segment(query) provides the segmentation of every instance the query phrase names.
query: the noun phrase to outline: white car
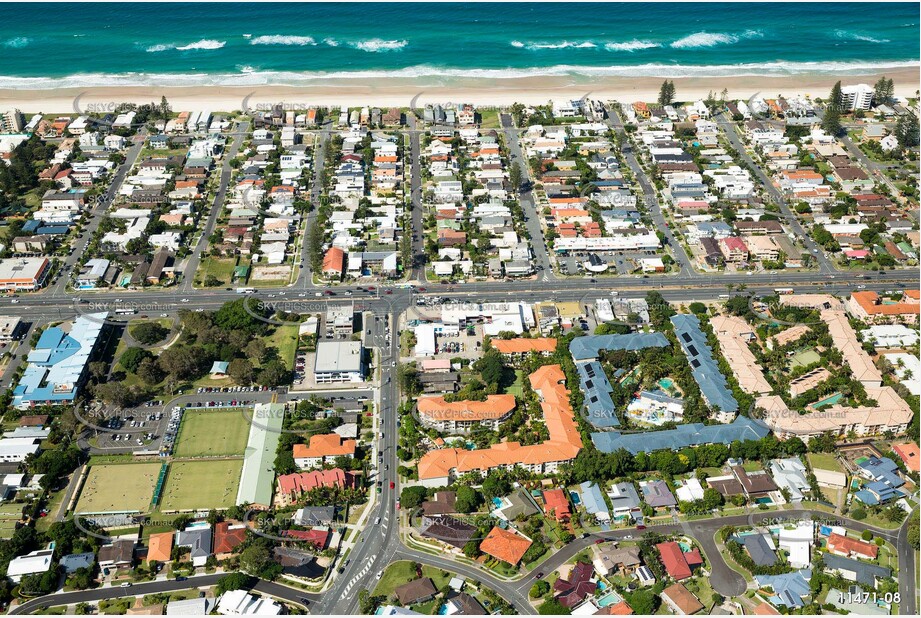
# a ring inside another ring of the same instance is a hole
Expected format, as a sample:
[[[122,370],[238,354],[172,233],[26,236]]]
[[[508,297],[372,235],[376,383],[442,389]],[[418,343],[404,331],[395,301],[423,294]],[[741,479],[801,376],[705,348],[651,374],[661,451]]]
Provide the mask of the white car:
[[[180,300],[181,303],[186,303],[190,302],[189,299],[185,298]]]

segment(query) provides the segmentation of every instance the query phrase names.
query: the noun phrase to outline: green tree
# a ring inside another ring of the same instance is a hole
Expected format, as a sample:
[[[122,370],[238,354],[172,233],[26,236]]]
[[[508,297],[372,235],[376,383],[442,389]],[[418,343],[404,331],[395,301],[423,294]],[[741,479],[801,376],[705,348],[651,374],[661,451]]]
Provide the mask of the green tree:
[[[119,359],[120,364],[131,373],[137,373],[139,367],[144,360],[152,358],[151,352],[145,349],[136,347],[131,347],[126,350]]]
[[[541,604],[538,609],[538,613],[541,615],[570,615],[572,610],[555,599],[548,599]]]
[[[276,387],[280,385],[289,383],[291,380],[291,373],[283,361],[275,359],[269,362],[261,369],[258,375],[258,380],[261,385],[271,387]]]
[[[875,104],[879,105],[884,104],[888,104],[892,102],[894,97],[894,83],[892,79],[888,79],[884,76],[881,76],[874,86],[874,95],[873,97]]]
[[[842,128],[841,121],[841,114],[844,102],[841,90],[841,82],[837,81],[830,92],[829,99],[825,108],[821,126],[829,135],[836,135],[840,134]]]
[[[509,173],[510,183],[512,187],[513,191],[517,192],[521,186],[522,180],[522,173],[521,168],[518,162],[515,162],[511,165]]]
[[[461,486],[457,488],[455,508],[461,513],[469,513],[477,510],[482,503],[482,498],[478,492],[469,486]]]
[[[919,118],[910,112],[899,117],[895,129],[894,134],[901,148],[913,148],[919,145]]]
[[[253,364],[247,359],[241,358],[236,358],[231,360],[228,366],[228,374],[237,385],[249,385],[253,382],[254,370]]]
[[[550,584],[546,581],[541,579],[536,581],[532,586],[529,592],[529,598],[536,598],[543,597],[546,593],[550,591]]]
[[[156,322],[144,322],[137,325],[129,331],[131,336],[137,341],[142,344],[151,345],[159,342],[166,338],[169,333],[169,329]]]
[[[676,93],[675,86],[673,81],[665,80],[661,85],[658,97],[658,103],[661,105],[669,105],[674,100]]]
[[[256,580],[252,577],[244,573],[236,572],[224,576],[219,579],[216,586],[215,594],[219,595],[229,591],[249,588]]]
[[[411,486],[409,487],[404,487],[401,492],[400,503],[401,501],[401,509],[413,509],[419,507],[428,496],[428,489],[422,486]]]

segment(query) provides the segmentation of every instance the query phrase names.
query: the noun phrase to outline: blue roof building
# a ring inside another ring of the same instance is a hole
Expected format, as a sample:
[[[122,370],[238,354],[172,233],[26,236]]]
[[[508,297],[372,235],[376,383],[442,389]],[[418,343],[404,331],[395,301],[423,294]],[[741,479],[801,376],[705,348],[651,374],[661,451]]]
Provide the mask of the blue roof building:
[[[600,521],[610,521],[611,516],[601,490],[597,483],[587,481],[579,484],[581,501],[586,511]]]
[[[838,572],[846,578],[876,589],[878,580],[886,580],[892,576],[892,570],[887,567],[860,561],[830,553],[822,555],[826,570]]]
[[[601,350],[623,350],[634,351],[654,347],[667,347],[669,343],[667,338],[661,333],[630,333],[632,334],[594,335],[576,337],[570,343],[570,353],[575,361],[592,360],[596,359]]]
[[[671,318],[679,342],[686,355],[691,366],[693,376],[699,386],[705,400],[710,407],[718,407],[723,412],[738,412],[738,404],[728,386],[726,378],[719,369],[712,350],[707,342],[707,338],[701,329],[699,320],[696,316],[687,314],[679,314]]]
[[[758,575],[754,578],[760,586],[770,586],[774,591],[775,595],[769,598],[770,603],[776,606],[780,605],[792,608],[805,607],[804,597],[811,595],[809,582],[812,574],[811,569],[803,569],[794,572],[778,575]]]
[[[43,332],[37,344],[27,357],[28,365],[14,392],[13,405],[21,409],[43,404],[52,405],[65,404],[74,401],[84,380],[86,368],[101,334],[108,312],[102,312],[78,317],[73,321],[69,334],[59,327],[50,327]]]
[[[731,424],[704,425],[700,423],[680,425],[674,429],[661,431],[651,431],[623,435],[618,431],[592,433],[591,438],[596,447],[603,452],[610,453],[622,448],[634,455],[639,452],[652,452],[665,449],[678,450],[691,446],[719,443],[729,445],[732,441],[758,440],[767,436],[771,431],[759,422],[740,415]]]
[[[576,364],[576,366],[584,396],[584,413],[589,422],[597,429],[615,427],[620,425],[614,409],[614,405],[611,395],[613,389],[604,371],[600,362],[596,361]]]
[[[892,500],[902,497],[902,492],[898,490],[905,482],[898,474],[898,468],[894,461],[888,458],[881,458],[872,456],[857,465],[861,476],[871,481],[863,486],[859,491],[855,492],[855,498],[865,504],[872,505],[883,504]]]

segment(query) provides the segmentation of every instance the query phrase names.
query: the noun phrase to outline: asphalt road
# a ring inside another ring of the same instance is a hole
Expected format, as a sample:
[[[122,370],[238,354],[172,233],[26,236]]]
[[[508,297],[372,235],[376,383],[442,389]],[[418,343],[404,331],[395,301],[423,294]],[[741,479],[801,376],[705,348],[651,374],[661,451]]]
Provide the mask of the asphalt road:
[[[200,263],[202,254],[208,246],[210,237],[223,208],[230,182],[234,172],[231,162],[238,154],[243,142],[249,131],[250,124],[247,120],[238,124],[232,134],[234,138],[229,150],[222,155],[220,179],[218,188],[211,206],[205,226],[192,252],[188,257],[183,268],[184,278],[180,288],[184,293],[192,290],[196,273]]]
[[[680,276],[694,277],[695,271],[689,257],[685,252],[683,246],[675,237],[663,214],[660,202],[655,188],[637,159],[630,141],[624,141],[624,145],[621,151],[623,157],[642,188],[645,207],[649,212],[657,229],[663,232],[675,258],[680,266]],[[628,140],[618,110],[608,108],[607,113],[607,123],[611,129],[626,140]]]
[[[546,242],[540,222],[540,214],[537,209],[532,190],[533,181],[528,160],[522,151],[519,139],[519,129],[515,126],[511,114],[501,113],[500,120],[510,155],[509,168],[514,164],[518,164],[521,171],[522,186],[517,188],[519,192],[519,201],[526,219],[525,224],[529,234],[531,245],[535,258],[535,265],[541,267],[540,276],[542,280],[550,281],[556,279],[548,252]]]
[[[301,259],[303,266],[300,270],[294,288],[313,288],[312,268],[309,257],[310,231],[317,214],[320,203],[320,198],[323,187],[322,179],[325,166],[326,149],[331,135],[332,124],[331,120],[326,120],[323,124],[317,138],[314,156],[314,172],[309,194],[312,207],[307,214],[301,250]]]
[[[838,271],[827,257],[821,247],[811,237],[802,226],[797,216],[791,211],[787,202],[783,195],[764,171],[762,166],[755,163],[748,153],[744,144],[740,138],[736,124],[726,119],[725,113],[719,115],[715,119],[730,143],[744,161],[754,170],[756,175],[775,204],[779,207],[787,225],[804,244],[808,252],[817,258],[822,273],[830,273]]]

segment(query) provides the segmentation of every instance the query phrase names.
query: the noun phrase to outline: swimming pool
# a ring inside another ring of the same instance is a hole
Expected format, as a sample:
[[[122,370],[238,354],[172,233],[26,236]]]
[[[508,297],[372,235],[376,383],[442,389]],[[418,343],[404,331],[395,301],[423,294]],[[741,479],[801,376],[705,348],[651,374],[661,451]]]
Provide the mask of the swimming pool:
[[[571,490],[570,495],[572,501],[575,506],[579,506],[581,503],[581,499],[580,495],[576,492]]]
[[[667,390],[671,389],[674,385],[674,381],[670,378],[663,378],[658,381],[659,386]]]
[[[602,608],[619,603],[622,599],[613,591],[611,591],[597,599],[598,606]]]
[[[843,393],[836,393],[832,395],[812,404],[811,407],[814,409],[819,409],[823,407],[833,405],[839,402],[843,397]]]
[[[762,498],[758,498],[754,501],[758,504],[772,504],[773,502],[770,497],[760,497]]]
[[[503,503],[501,499],[496,497],[495,496],[492,500],[493,503],[495,508],[501,508]]]

